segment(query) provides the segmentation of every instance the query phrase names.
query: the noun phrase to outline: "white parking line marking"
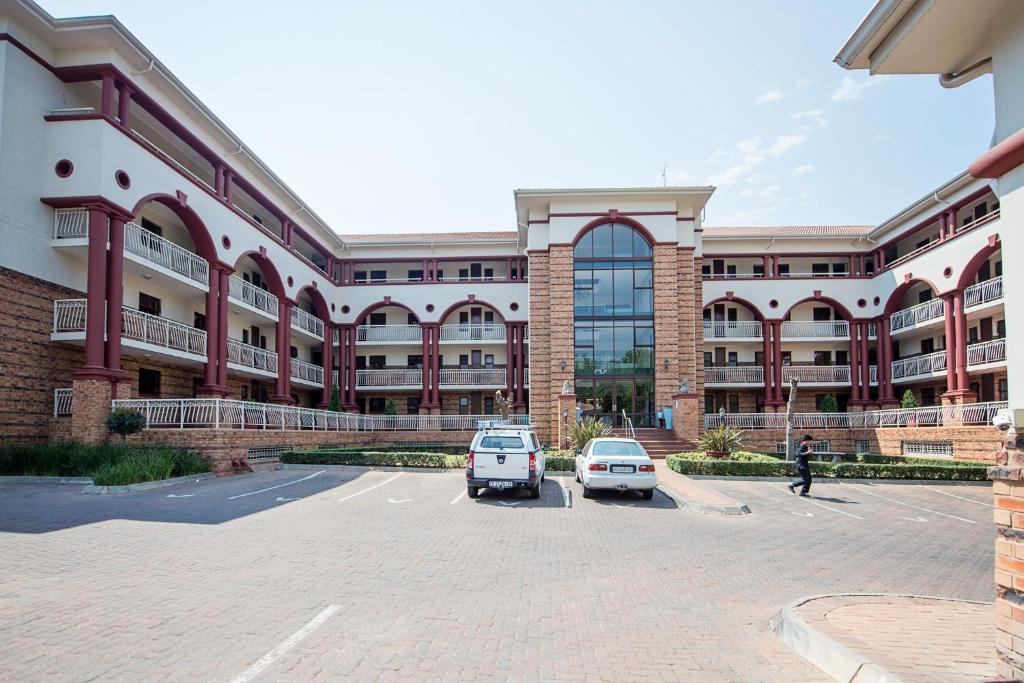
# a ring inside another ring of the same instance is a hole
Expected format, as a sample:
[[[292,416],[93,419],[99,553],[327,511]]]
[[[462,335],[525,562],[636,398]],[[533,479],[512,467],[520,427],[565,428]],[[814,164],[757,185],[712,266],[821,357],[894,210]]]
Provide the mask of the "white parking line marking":
[[[411,501],[413,499],[401,499],[397,500],[392,498],[387,498],[387,502],[394,504],[398,504]]]
[[[252,680],[270,665],[310,634],[340,609],[340,605],[330,605],[309,622],[239,675],[232,679],[231,683],[246,683]]]
[[[990,508],[995,507],[991,504],[946,492],[940,489],[928,486],[923,487],[936,492],[948,496]]]
[[[555,478],[556,482],[560,487],[564,503],[564,507],[569,508],[571,507],[570,498],[570,493],[562,482],[560,478]]]
[[[927,519],[919,516],[912,517],[914,518],[906,517],[897,517],[906,521],[921,522],[927,522]]]
[[[864,521],[865,518],[825,505],[806,497],[796,496],[802,500],[813,505],[853,518]],[[782,490],[788,490],[779,485],[771,484],[775,488]]]
[[[170,498],[181,498],[194,497],[195,494],[169,494],[165,497]]]
[[[942,516],[947,517],[972,524],[978,523],[975,521],[926,508],[922,506],[918,506],[884,496],[880,494],[874,493],[861,488],[856,488],[860,492],[900,505]],[[844,484],[852,487],[854,484]]]
[[[790,511],[790,514],[797,516],[812,518],[815,516],[814,513],[808,512],[804,512]]]
[[[303,478],[289,482],[242,494],[240,494],[227,498],[227,500],[232,500],[245,497],[288,486],[308,480],[326,472],[326,470],[322,470]]]
[[[463,488],[460,492],[450,503],[450,505],[455,505],[461,500],[463,496],[467,495],[467,489]]]
[[[399,472],[392,477],[353,494],[338,499],[338,502],[343,502],[384,485],[396,479],[404,474],[404,472]]]
[[[298,500],[302,499],[299,497],[292,498],[282,497],[277,497],[275,502],[289,502]]]
[[[511,502],[499,501],[501,505],[508,506],[513,506],[520,505],[522,501]]]

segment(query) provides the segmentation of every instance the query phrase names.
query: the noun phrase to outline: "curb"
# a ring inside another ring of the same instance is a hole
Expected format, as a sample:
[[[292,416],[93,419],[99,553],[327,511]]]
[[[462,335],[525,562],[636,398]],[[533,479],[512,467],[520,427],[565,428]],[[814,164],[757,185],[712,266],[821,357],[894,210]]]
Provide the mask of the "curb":
[[[120,486],[98,486],[93,484],[91,479],[86,481],[90,484],[81,493],[90,494],[118,494],[138,492],[175,485],[176,484],[203,480],[213,478],[217,476],[214,472],[210,472],[168,479]]]
[[[92,485],[93,481],[90,477],[70,477],[48,476],[0,476],[0,484],[5,483],[53,484],[79,484]]]
[[[987,605],[991,603],[942,597],[899,594],[871,593],[837,593],[815,595],[798,599],[784,606],[768,622],[774,635],[801,656],[838,681],[846,683],[904,683],[900,678],[826,634],[808,625],[796,612],[797,608],[816,599],[840,597],[891,597],[912,598]]]
[[[861,483],[865,484],[878,483],[902,485],[933,485],[937,484],[959,486],[974,486],[988,484],[991,480],[972,480],[924,479],[895,479],[873,478],[847,478],[814,476],[813,480],[815,484],[840,483]],[[757,476],[743,475],[709,475],[687,474],[686,477],[696,480],[731,481],[780,482],[792,482],[794,477]]]
[[[680,508],[703,514],[734,515],[750,514],[751,510],[747,505],[737,501],[733,504],[725,505],[707,504],[690,501],[684,498],[658,483],[656,489],[673,500]]]
[[[289,463],[278,463],[274,468],[275,470],[294,469],[300,470],[323,469],[331,471],[374,471],[428,473],[438,473],[465,472],[464,468],[420,467],[408,467],[361,465],[336,465],[322,464],[324,465]],[[544,475],[550,474],[554,476],[567,476],[573,472],[567,470],[546,470]]]

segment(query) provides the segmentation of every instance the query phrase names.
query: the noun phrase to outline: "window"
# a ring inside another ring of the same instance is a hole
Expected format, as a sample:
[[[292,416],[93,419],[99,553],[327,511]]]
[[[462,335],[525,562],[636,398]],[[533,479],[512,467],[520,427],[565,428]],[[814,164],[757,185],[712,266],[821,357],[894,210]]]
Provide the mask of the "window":
[[[147,218],[141,218],[141,227],[145,230],[158,236],[162,236],[163,232],[162,227],[158,224]]]
[[[299,356],[297,347],[293,346],[290,346],[290,358],[298,359],[298,355]]]
[[[494,358],[493,354],[485,354],[483,364],[486,369],[494,369]]]
[[[387,270],[370,270],[370,282],[385,282],[387,279]]]
[[[845,263],[839,262],[832,265],[832,271],[834,275],[846,276],[847,272],[847,264]]]
[[[1003,378],[998,381],[999,400],[1004,401],[1008,400],[1008,380],[1005,378]]]
[[[714,405],[714,397],[711,393],[706,393],[704,397],[704,414],[711,414],[715,412]]]
[[[407,279],[410,281],[423,281],[423,269],[417,269],[415,270],[407,270]]]
[[[763,277],[764,273],[764,268],[763,264],[756,264],[752,266],[752,271],[754,276]]]
[[[193,377],[192,384],[192,398],[197,398],[199,394],[199,390],[202,385],[204,381],[202,377]]]
[[[161,312],[161,301],[159,298],[140,292],[138,302],[139,300],[138,310],[144,313],[156,316],[160,316]]]
[[[790,268],[789,264],[785,264],[779,263],[777,267],[778,269],[778,273],[779,277],[789,277],[790,273]]]
[[[739,413],[739,394],[728,394],[728,412],[733,413]]]
[[[921,390],[921,402],[923,406],[932,406],[936,405],[936,392],[934,387],[923,387]]]
[[[407,313],[407,325],[418,325],[419,323],[417,317],[412,313]]]
[[[792,362],[791,351],[783,351],[781,355],[782,365],[785,366],[791,366]]]
[[[491,396],[484,396],[484,414],[490,415],[494,413],[494,398]]]
[[[359,282],[367,282],[367,271],[363,270],[357,270],[353,272],[354,281]]]
[[[814,307],[812,310],[812,317],[814,321],[828,321],[832,319],[832,309],[829,307]]]
[[[935,348],[934,339],[931,338],[921,339],[921,354],[928,354],[934,352]]]
[[[480,279],[482,274],[482,264],[478,263],[473,263],[470,267],[470,277],[473,279]]]
[[[387,318],[386,313],[371,313],[369,316],[369,324],[373,326],[382,326],[387,324]]]
[[[704,352],[704,366],[709,367],[713,365],[713,352]]]
[[[368,412],[371,414],[382,414],[385,410],[385,398],[381,397],[370,397],[368,401]]]
[[[369,363],[369,369],[384,369],[386,366],[386,355],[372,355],[368,357]]]
[[[458,270],[458,276],[459,280],[469,280],[469,270],[464,268]]]
[[[646,451],[637,443],[626,441],[599,441],[593,444],[591,454],[597,456],[613,457],[618,456],[622,457],[647,455]]]
[[[469,366],[469,354],[459,354],[459,369],[467,369]]]
[[[494,280],[494,272],[493,268],[484,268],[483,274],[484,280]]]
[[[737,269],[736,265],[728,265],[726,268],[726,273],[729,278],[735,278],[737,274]]]
[[[420,397],[408,397],[406,401],[406,413],[411,415],[415,415],[419,413],[420,405]]]
[[[194,317],[193,326],[195,329],[206,330],[206,315],[198,312],[194,312]]]
[[[705,277],[709,277],[711,274],[711,266],[707,264],[703,264],[705,265],[702,265],[702,276]]]
[[[830,271],[829,264],[825,263],[814,263],[811,270],[813,277],[819,277],[828,276]]]
[[[469,415],[469,397],[463,396],[459,398],[459,415]]]
[[[827,366],[832,365],[832,351],[814,351],[814,366]]]
[[[734,367],[738,365],[738,352],[728,352],[727,364],[731,367]]]
[[[995,336],[998,338],[1003,338],[1006,336],[1005,325],[1005,320],[1001,319],[996,321],[995,328]]]
[[[855,440],[855,453],[863,453],[868,452],[870,447],[868,440]]]
[[[974,220],[978,220],[988,214],[988,207],[987,202],[982,202],[974,207]]]
[[[422,353],[418,355],[407,355],[407,367],[409,368],[422,369],[423,365],[423,358]]]
[[[517,436],[488,435],[481,438],[478,448],[491,449],[496,449],[523,448],[524,444],[521,437]]]
[[[138,392],[140,396],[159,397],[161,386],[161,373],[158,371],[144,368],[140,368],[138,376]]]

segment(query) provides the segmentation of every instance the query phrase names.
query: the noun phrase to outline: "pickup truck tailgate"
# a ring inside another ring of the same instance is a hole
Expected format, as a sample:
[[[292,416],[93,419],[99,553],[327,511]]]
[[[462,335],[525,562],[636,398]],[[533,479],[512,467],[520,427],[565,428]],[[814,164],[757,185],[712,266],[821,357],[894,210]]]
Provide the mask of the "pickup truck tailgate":
[[[508,450],[488,450],[476,450],[474,454],[474,477],[478,479],[499,480],[529,480],[529,452],[524,449]]]

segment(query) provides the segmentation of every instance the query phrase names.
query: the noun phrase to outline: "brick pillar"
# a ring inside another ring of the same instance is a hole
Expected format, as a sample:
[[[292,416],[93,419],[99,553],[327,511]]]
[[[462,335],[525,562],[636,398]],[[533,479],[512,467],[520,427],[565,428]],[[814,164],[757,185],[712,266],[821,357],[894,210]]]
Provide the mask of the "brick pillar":
[[[557,411],[557,448],[570,448],[568,441],[568,430],[570,426],[576,422],[576,393],[559,393],[556,401]]]
[[[71,419],[71,429],[70,438],[74,441],[86,444],[104,443],[107,439],[105,422],[110,413],[112,393],[112,386],[108,378],[76,377],[72,380],[73,409]]]
[[[333,352],[334,328],[329,319],[324,319],[324,339],[322,343],[322,358],[324,377],[324,386],[319,407],[324,410],[329,406],[333,387],[332,373],[333,367]]]
[[[996,455],[997,466],[989,468],[989,478],[993,480],[994,518],[997,533],[995,543],[996,625],[996,641],[997,675],[1000,680],[1024,680],[1024,511],[1024,459],[1024,441],[1011,428],[1004,449]],[[1018,425],[1024,420],[1024,416],[1018,410]]]
[[[703,345],[703,315],[701,259],[692,248],[672,246],[675,251],[677,278],[677,302],[675,307],[677,319],[677,350],[674,361],[678,367],[675,373],[670,373],[671,382],[663,385],[665,391],[664,400],[656,402],[656,409],[673,408],[673,431],[688,439],[696,439],[702,429],[700,409],[676,411],[683,380],[689,381],[689,390],[684,401],[698,408],[704,390]],[[655,350],[656,373],[663,368],[663,361]],[[657,312],[658,285],[655,279],[655,307]],[[655,334],[655,344],[659,343],[657,328]]]
[[[654,373],[655,377],[654,392],[655,412],[672,405],[671,395],[678,390],[683,375],[680,356],[682,341],[680,319],[683,311],[693,307],[692,294],[686,302],[680,288],[682,258],[677,257],[675,244],[653,246],[654,310]],[[694,377],[691,372],[689,379],[693,383]],[[687,287],[687,294],[692,289]]]
[[[278,320],[276,331],[276,348],[278,355],[278,375],[275,387],[275,393],[271,400],[275,403],[290,404],[292,400],[290,394],[290,349],[291,309],[292,303],[283,299],[279,299]]]
[[[687,394],[681,393],[674,394],[672,398],[673,419],[672,430],[676,437],[685,440],[695,440],[704,430],[702,407],[699,395],[692,392]]]

